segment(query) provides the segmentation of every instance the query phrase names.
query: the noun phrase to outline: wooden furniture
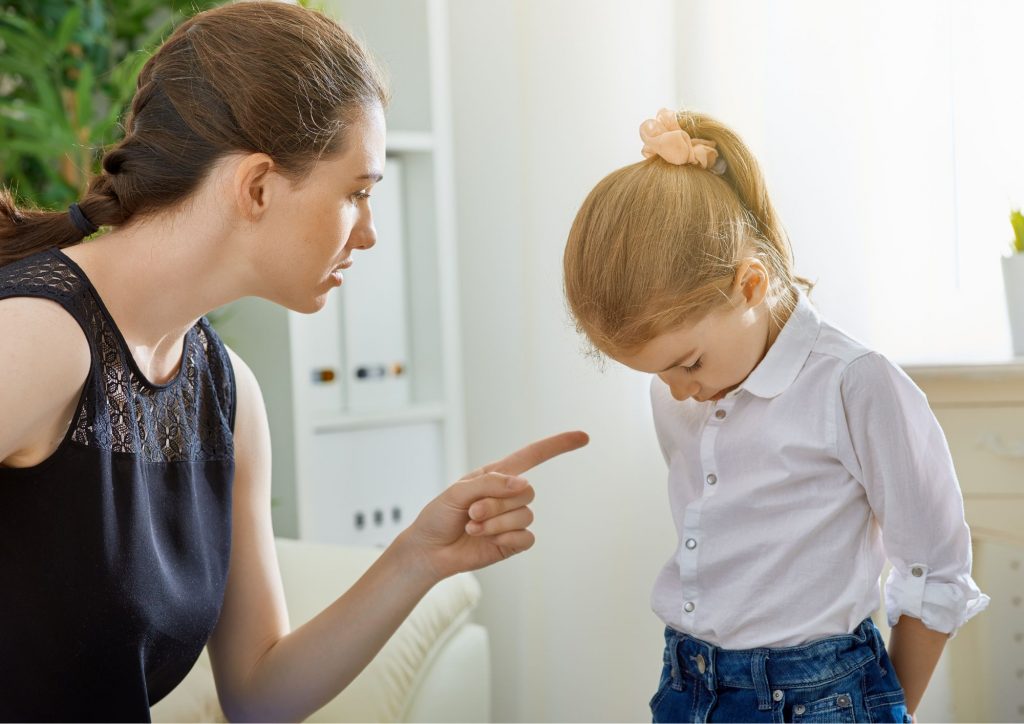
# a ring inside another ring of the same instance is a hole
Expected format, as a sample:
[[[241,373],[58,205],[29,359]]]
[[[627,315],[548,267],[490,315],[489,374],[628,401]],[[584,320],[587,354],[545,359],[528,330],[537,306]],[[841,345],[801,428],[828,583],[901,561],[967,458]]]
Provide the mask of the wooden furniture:
[[[992,598],[989,608],[973,619],[949,643],[919,712],[919,721],[934,720],[1024,722],[1024,358],[998,364],[904,366],[905,371],[928,396],[929,402],[946,435],[963,493],[966,517],[972,532],[975,581]]]

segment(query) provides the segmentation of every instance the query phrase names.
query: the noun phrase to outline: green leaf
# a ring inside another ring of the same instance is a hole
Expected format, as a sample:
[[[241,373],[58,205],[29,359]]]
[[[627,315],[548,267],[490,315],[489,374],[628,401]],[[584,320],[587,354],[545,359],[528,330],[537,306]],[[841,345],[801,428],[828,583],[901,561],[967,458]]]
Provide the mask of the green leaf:
[[[1014,231],[1015,238],[1013,244],[1015,251],[1019,253],[1024,253],[1024,216],[1019,209],[1013,209],[1010,215],[1010,221]]]
[[[79,26],[81,18],[81,9],[77,7],[73,7],[67,12],[60,25],[54,38],[53,45],[54,49],[57,54],[65,52],[69,45],[75,31]]]
[[[93,67],[90,63],[84,63],[79,69],[80,73],[75,88],[75,117],[80,128],[91,126],[93,119],[93,107],[92,96],[95,84],[95,75]]]

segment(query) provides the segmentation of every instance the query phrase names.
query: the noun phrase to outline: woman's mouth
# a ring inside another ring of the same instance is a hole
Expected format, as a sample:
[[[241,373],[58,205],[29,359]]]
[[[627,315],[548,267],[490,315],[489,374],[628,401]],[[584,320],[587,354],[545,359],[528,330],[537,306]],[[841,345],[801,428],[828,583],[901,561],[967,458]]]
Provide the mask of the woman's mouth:
[[[329,273],[329,278],[334,286],[341,286],[344,281],[343,270],[346,270],[353,265],[353,260],[349,258],[343,261]]]

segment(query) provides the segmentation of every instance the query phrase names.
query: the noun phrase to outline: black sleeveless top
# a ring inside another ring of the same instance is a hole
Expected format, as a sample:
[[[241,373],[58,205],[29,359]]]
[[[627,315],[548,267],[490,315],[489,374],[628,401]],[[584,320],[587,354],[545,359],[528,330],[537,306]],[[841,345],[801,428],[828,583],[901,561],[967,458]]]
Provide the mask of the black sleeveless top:
[[[202,650],[220,614],[229,562],[231,494],[234,469],[232,433],[236,398],[232,367],[225,348],[204,317],[185,334],[180,373],[167,385],[152,385],[139,371],[123,337],[82,269],[60,251],[51,249],[0,268],[0,299],[18,296],[41,297],[58,302],[82,326],[91,349],[91,369],[66,436],[50,458],[31,468],[0,468],[0,720],[149,721],[149,708],[182,681]],[[0,410],[0,425],[19,424]]]

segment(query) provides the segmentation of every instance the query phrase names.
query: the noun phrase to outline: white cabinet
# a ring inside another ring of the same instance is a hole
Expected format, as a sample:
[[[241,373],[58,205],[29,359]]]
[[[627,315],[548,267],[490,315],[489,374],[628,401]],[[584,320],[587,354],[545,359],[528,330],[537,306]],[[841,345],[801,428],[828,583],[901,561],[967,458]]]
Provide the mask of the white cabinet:
[[[464,440],[456,282],[447,26],[447,6],[445,0],[405,0],[399,3],[362,0],[326,0],[323,9],[365,42],[389,75],[394,99],[389,109],[386,178],[373,192],[372,206],[379,235],[375,249],[357,255],[357,264],[342,287],[331,292],[326,308],[314,315],[297,314],[258,299],[244,299],[226,308],[216,326],[224,338],[251,366],[263,388],[273,439],[273,515],[276,534],[326,542],[384,544],[413,519],[419,508],[465,471]]]
[[[970,621],[947,646],[918,715],[920,720],[1024,722],[1024,360],[1004,364],[963,366],[909,366],[904,369],[924,391],[946,435],[963,492],[966,517],[972,532],[975,581],[992,598],[989,608]]]

